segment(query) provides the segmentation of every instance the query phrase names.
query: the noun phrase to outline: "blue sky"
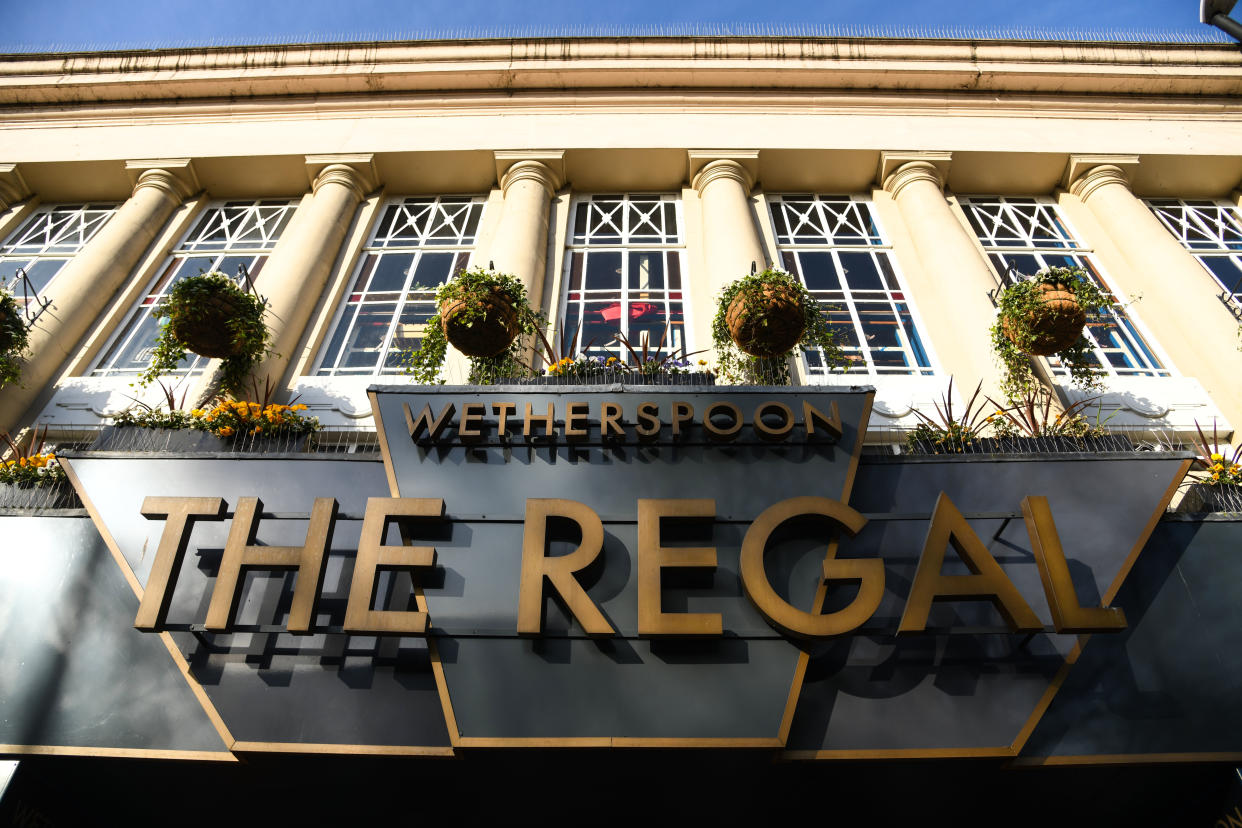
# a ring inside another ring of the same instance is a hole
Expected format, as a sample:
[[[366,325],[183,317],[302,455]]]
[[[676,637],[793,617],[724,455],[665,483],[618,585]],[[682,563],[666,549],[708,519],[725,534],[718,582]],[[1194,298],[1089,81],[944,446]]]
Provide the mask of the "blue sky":
[[[259,0],[0,0],[6,23],[0,34],[0,45],[24,47],[123,44],[170,44],[174,41],[214,42],[245,42],[256,38],[338,40],[351,34],[389,36],[443,29],[573,26],[627,26],[709,24],[1032,27],[1070,29],[1173,30],[1212,33],[1216,31],[1198,22],[1198,0],[1039,0],[1030,3],[1001,0],[739,0],[622,0],[618,2],[571,0]]]

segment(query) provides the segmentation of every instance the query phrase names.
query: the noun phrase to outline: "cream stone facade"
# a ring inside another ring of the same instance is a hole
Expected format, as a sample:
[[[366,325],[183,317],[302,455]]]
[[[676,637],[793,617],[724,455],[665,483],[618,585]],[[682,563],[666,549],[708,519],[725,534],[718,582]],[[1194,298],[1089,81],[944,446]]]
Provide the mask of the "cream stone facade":
[[[260,368],[331,426],[369,427],[366,385],[404,381],[388,361],[417,318],[381,320],[385,300],[363,296],[359,274],[398,249],[429,263],[437,244],[466,261],[515,273],[550,319],[561,319],[570,303],[578,253],[592,254],[574,216],[593,197],[618,194],[660,196],[678,225],[647,246],[679,273],[681,289],[664,284],[663,301],[683,312],[687,348],[709,349],[714,293],[755,266],[871,259],[885,283],[839,303],[842,324],[894,336],[889,347],[858,346],[858,371],[825,375],[806,362],[796,366],[802,381],[877,386],[873,438],[883,442],[939,397],[952,375],[957,393],[978,383],[995,395],[999,375],[988,345],[1000,243],[979,233],[978,211],[1037,213],[1058,227],[1055,251],[1040,234],[1010,248],[1029,257],[1085,256],[1125,308],[1101,354],[1117,362],[1102,404],[1111,428],[1189,436],[1195,423],[1242,424],[1242,355],[1230,292],[1152,210],[1151,199],[1194,200],[1242,223],[1242,57],[1232,45],[784,38],[589,38],[193,49],[132,53],[34,55],[0,57],[0,255],[11,254],[14,234],[48,206],[108,203],[116,211],[41,291],[53,304],[36,324],[24,385],[0,391],[0,429],[45,423],[67,435],[92,427],[130,403],[136,322],[170,264],[208,256],[193,235],[221,204],[250,205],[255,216],[296,204],[280,232],[209,249],[249,261],[260,293],[269,298],[277,353]],[[380,236],[393,205],[411,200],[473,222],[442,238],[404,242]],[[848,240],[809,240],[778,222],[785,206],[874,224]],[[372,367],[346,368],[342,357],[364,314],[389,333],[371,343]],[[1080,394],[1042,362],[1043,376],[1069,400]],[[210,387],[210,363],[188,380],[197,396]],[[465,377],[461,360],[449,364],[449,381]]]

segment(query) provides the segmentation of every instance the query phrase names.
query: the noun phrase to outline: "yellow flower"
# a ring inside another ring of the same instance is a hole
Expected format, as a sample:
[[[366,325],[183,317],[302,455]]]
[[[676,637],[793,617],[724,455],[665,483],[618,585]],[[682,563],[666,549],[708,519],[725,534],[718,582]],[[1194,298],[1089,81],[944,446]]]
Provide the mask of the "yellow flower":
[[[1223,455],[1218,453],[1214,453],[1210,455],[1210,459],[1214,461],[1218,461],[1223,460]]]
[[[263,431],[262,427],[258,426],[257,426],[252,430],[252,434],[261,434]]]
[[[224,437],[230,436],[234,433],[234,429],[229,426],[225,426],[218,431],[219,435]]]
[[[302,411],[307,410],[307,406],[304,404],[296,404],[291,407],[291,410],[296,411]]]

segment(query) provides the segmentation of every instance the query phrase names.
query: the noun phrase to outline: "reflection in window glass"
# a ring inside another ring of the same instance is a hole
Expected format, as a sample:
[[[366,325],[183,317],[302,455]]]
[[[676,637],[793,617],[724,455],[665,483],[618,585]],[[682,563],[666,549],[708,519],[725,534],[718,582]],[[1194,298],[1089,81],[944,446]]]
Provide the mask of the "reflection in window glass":
[[[563,311],[563,335],[571,338],[578,329],[581,348],[590,356],[615,355],[632,362],[632,358],[616,338],[619,333],[636,346],[646,339],[652,351],[670,353],[687,348],[684,292],[682,282],[684,245],[679,224],[679,206],[674,195],[603,195],[582,198],[576,202],[566,266],[567,275]]]
[[[394,200],[385,205],[362,257],[350,291],[321,356],[318,375],[329,376],[400,374],[404,372],[403,355],[420,346],[425,326],[434,313],[434,290],[468,266],[483,208],[482,197],[447,197],[414,197]]]
[[[189,276],[218,271],[241,281],[240,269],[244,268],[253,282],[297,207],[295,201],[264,200],[227,202],[208,207],[175,249],[171,258],[132,314],[109,345],[92,374],[98,376],[131,375],[142,373],[150,363],[161,320],[153,316],[153,311],[175,283]],[[200,373],[208,359],[190,353],[177,369],[178,374]]]
[[[1050,267],[1081,267],[1106,294],[1112,295],[1112,289],[1088,252],[1072,235],[1054,206],[1032,198],[998,197],[960,198],[960,203],[997,273],[1004,274],[1011,271],[1028,276]],[[1085,334],[1092,347],[1092,354],[1087,360],[1113,376],[1165,376],[1169,375],[1138,331],[1123,305],[1115,303],[1088,319]],[[1069,372],[1054,355],[1047,361],[1055,374],[1068,378]]]
[[[843,371],[852,374],[889,375],[929,375],[934,373],[906,297],[896,275],[890,253],[867,203],[844,196],[783,195],[770,198],[769,205],[783,269],[796,275],[828,311],[833,330],[848,362]],[[824,376],[828,372],[821,351],[805,353],[808,377]]]

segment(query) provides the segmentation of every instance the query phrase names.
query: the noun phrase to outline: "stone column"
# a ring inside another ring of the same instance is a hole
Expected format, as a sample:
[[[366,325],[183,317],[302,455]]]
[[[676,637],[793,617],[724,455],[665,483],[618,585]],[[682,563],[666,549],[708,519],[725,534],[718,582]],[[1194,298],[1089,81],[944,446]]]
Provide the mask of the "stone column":
[[[491,246],[489,261],[493,263],[497,271],[517,277],[527,289],[530,306],[537,311],[541,307],[546,274],[546,259],[551,199],[563,184],[563,153],[498,153],[496,157],[498,179],[504,198],[503,213]]]
[[[1242,355],[1238,351],[1238,324],[1218,297],[1220,289],[1205,269],[1132,191],[1126,168],[1138,165],[1137,157],[1071,156],[1066,176],[1069,191],[1084,203],[1131,267],[1123,272],[1108,272],[1117,289],[1137,300],[1134,310],[1181,373],[1197,378],[1235,428],[1242,428],[1242,388],[1236,380],[1242,372]]]
[[[750,273],[752,262],[758,270],[764,270],[767,261],[762,240],[755,225],[749,198],[754,185],[753,175],[739,159],[717,158],[706,162],[692,178],[691,185],[700,196],[702,217],[704,258],[711,299],[715,297],[724,286]],[[742,157],[748,161],[757,159],[757,152]],[[697,156],[691,153],[692,169]]]
[[[30,332],[29,344],[31,354],[23,369],[21,386],[8,386],[0,396],[0,428],[12,431],[39,393],[56,378],[64,362],[78,351],[79,343],[125,281],[176,208],[199,187],[189,160],[127,162],[127,169],[137,176],[132,194],[103,227],[56,276],[45,295],[52,303]]]
[[[999,389],[1000,370],[993,357],[989,330],[996,314],[987,292],[998,287],[997,279],[969,231],[963,225],[943,194],[951,153],[885,153],[881,155],[880,183],[892,196],[910,233],[925,279],[909,278],[910,287],[943,370],[955,378],[954,386],[963,400],[968,399],[978,382],[983,381],[983,393],[1003,402]]]
[[[255,281],[255,290],[269,301],[266,319],[270,332],[273,355],[256,366],[250,377],[261,390],[267,380],[280,385],[290,364],[297,363],[297,349],[317,301],[323,292],[357,207],[363,198],[378,187],[370,154],[341,156],[307,156],[306,161],[312,180],[312,198],[300,206]],[[213,361],[190,395],[200,407],[218,390],[217,362]]]

